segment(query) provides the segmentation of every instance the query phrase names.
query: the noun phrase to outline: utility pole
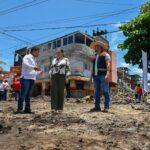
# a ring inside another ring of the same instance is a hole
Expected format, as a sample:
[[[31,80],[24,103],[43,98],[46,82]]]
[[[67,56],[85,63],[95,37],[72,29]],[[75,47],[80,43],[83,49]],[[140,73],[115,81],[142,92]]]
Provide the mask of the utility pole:
[[[2,52],[0,50],[0,74],[2,74],[3,69],[1,65],[5,63],[2,61]]]

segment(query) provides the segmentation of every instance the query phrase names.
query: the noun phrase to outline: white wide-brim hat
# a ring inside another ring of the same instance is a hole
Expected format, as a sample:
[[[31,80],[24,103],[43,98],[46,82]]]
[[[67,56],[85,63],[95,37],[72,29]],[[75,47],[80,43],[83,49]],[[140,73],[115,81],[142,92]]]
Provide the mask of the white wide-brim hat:
[[[96,46],[99,46],[103,48],[103,50],[108,50],[108,45],[100,41],[95,41],[90,44],[90,48],[95,49]]]

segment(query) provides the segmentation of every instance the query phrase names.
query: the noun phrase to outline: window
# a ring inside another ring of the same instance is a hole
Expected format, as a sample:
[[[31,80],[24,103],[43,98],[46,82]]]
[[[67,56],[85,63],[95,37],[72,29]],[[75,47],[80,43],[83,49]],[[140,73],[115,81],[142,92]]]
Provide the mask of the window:
[[[56,41],[54,41],[53,44],[53,49],[56,49]]]
[[[73,42],[73,36],[69,36],[68,39],[68,44],[74,43]]]
[[[43,52],[47,51],[47,49],[45,48],[43,48]]]
[[[67,38],[64,38],[63,41],[63,46],[67,45]]]
[[[84,69],[88,69],[88,65],[86,64],[84,64]]]
[[[47,72],[47,66],[44,66],[44,72]]]
[[[52,62],[52,58],[53,60],[52,56],[49,57],[50,65]]]
[[[61,40],[57,40],[57,47],[61,47]]]
[[[51,43],[48,43],[48,49],[51,49]]]

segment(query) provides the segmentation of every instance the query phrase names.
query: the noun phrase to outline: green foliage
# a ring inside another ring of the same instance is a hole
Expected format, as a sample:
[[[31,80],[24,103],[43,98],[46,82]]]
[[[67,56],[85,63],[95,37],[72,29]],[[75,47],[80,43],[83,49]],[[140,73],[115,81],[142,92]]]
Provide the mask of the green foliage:
[[[6,63],[0,60],[0,64],[6,64]]]
[[[141,15],[142,13],[146,13],[150,12],[150,2],[149,0],[146,4],[141,7],[140,11]]]
[[[135,18],[129,22],[121,26],[120,29],[123,33],[126,38],[123,43],[119,44],[118,47],[119,48],[122,50],[128,50],[127,54],[124,56],[125,60],[125,62],[134,65],[138,64],[140,68],[141,66],[142,68],[141,62],[142,52],[140,51],[144,50],[148,55],[148,68],[150,72],[150,1],[147,2],[147,3],[143,5],[140,9],[140,14]]]
[[[6,63],[0,60],[0,65],[5,64],[6,64]],[[3,67],[1,65],[0,67],[0,71],[3,71]]]

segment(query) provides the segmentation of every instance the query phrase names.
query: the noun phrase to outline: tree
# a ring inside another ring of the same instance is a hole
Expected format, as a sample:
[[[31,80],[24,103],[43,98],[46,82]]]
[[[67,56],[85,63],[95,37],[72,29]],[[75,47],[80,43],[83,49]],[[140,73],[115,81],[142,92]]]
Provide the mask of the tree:
[[[0,64],[6,64],[6,63],[0,60]]]
[[[139,15],[132,20],[127,23],[122,25],[119,27],[120,29],[123,33],[125,37],[127,37],[123,42],[123,43],[118,45],[118,49],[119,48],[122,50],[128,50],[124,57],[126,63],[129,63],[133,65],[139,65],[140,69],[142,66],[142,59],[141,61],[142,54],[142,50],[146,52],[147,52],[148,60],[148,70],[150,73],[150,1],[149,1],[141,7]]]
[[[2,64],[6,64],[6,63],[0,60],[0,65]],[[0,67],[0,72],[3,71],[3,67],[1,66]]]

